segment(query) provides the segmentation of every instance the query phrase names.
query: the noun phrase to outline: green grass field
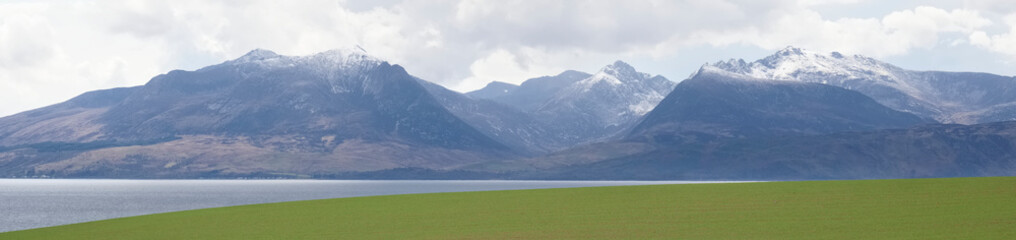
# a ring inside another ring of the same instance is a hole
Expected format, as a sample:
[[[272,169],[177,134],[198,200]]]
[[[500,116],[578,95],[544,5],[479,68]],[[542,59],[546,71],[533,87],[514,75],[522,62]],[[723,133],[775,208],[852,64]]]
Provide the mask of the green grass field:
[[[531,239],[535,238],[550,239],[1016,239],[1016,177],[977,178],[743,183],[633,186],[399,195],[304,201],[207,209],[141,216],[5,233],[0,234],[0,239]]]

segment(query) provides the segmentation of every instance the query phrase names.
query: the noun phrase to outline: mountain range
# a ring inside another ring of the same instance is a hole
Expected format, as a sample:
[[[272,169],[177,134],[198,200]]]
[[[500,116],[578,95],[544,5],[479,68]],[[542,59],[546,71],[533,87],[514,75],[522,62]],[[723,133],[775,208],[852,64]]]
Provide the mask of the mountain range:
[[[404,68],[370,56],[361,49],[329,51],[308,56],[283,56],[267,50],[256,49],[236,59],[192,71],[175,70],[155,77],[143,86],[92,91],[58,104],[0,118],[0,177],[211,178],[235,177],[457,179],[741,179],[764,180],[893,178],[1016,175],[1016,121],[1016,78],[990,74],[906,70],[862,55],[822,54],[789,47],[757,61],[729,60],[704,65],[690,77],[677,83],[658,75],[641,72],[619,60],[591,74],[573,70],[523,81],[520,85],[495,81],[473,92],[460,93],[412,75]]]

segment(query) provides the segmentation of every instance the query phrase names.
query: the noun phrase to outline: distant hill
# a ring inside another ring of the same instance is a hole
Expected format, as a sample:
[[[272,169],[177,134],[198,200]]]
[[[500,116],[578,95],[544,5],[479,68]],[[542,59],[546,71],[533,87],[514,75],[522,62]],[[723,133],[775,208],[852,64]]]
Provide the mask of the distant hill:
[[[590,77],[590,74],[572,70],[568,70],[561,73],[555,76],[546,76],[537,78],[529,79],[525,81],[517,87],[511,88],[508,92],[504,92],[505,86],[501,84],[493,83],[489,84],[484,88],[465,94],[475,98],[488,99],[514,107],[526,112],[531,112],[535,111],[562,89],[580,80]]]
[[[466,93],[467,96],[476,98],[487,99],[499,99],[511,96],[514,92],[519,86],[513,84],[495,81],[487,84],[484,88],[480,89],[470,92]]]

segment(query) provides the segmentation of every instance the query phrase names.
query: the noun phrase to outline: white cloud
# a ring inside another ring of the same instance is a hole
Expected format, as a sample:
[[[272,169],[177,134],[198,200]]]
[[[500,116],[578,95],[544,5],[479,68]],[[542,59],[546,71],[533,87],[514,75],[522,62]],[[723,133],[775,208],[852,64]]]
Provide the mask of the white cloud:
[[[972,44],[993,51],[1005,54],[1015,59],[1016,59],[1016,13],[1013,13],[1004,17],[1004,22],[1008,27],[1008,32],[998,34],[994,35],[990,35],[983,31],[977,31],[970,34],[969,39]]]
[[[77,20],[91,4],[55,4],[44,2],[14,2],[3,4],[0,8],[0,84],[0,115],[5,115],[62,101],[88,90],[139,84],[164,68],[159,66],[165,49],[151,46],[143,42],[95,31],[95,22]]]
[[[530,71],[520,63],[518,58],[513,54],[503,49],[499,49],[492,52],[487,56],[474,61],[469,67],[472,76],[461,83],[455,88],[464,89],[477,89],[483,87],[485,82],[496,81],[508,81],[511,83],[519,84],[520,79],[526,79]]]
[[[988,48],[992,47],[992,40],[985,32],[981,31],[977,31],[969,35],[969,37],[970,43],[977,46],[988,47]]]
[[[35,65],[44,64],[52,59],[56,53],[53,44],[54,39],[52,30],[45,18],[35,16],[20,14],[16,14],[5,18],[3,22],[0,22],[0,52],[6,53],[0,56],[0,67],[8,69],[16,69],[37,66]]]
[[[570,69],[590,72],[595,71],[617,59],[606,61],[605,59],[619,58],[618,54],[607,54],[577,49],[562,49],[554,50],[543,48],[524,47],[511,51],[504,49],[496,49],[490,52],[485,56],[472,62],[469,66],[469,77],[455,85],[449,85],[453,89],[465,92],[481,88],[490,82],[496,81],[519,84],[528,79],[543,76],[555,75]]]
[[[861,2],[865,0],[798,0],[798,3],[805,6],[825,5],[842,4],[855,4]]]
[[[701,44],[724,45],[738,43],[754,45],[768,49],[776,49],[791,45],[822,51],[841,51],[881,57],[905,54],[914,48],[932,48],[939,44],[940,35],[953,32],[970,33],[991,24],[990,20],[980,16],[977,12],[959,9],[950,11],[926,6],[920,6],[913,9],[895,11],[881,18],[844,18],[832,20],[823,18],[818,12],[803,8],[770,16],[774,20],[736,30],[717,31],[710,29],[696,32],[689,40],[690,45]]]
[[[882,20],[883,24],[890,28],[901,31],[917,31],[936,32],[940,31],[961,32],[970,32],[976,29],[990,25],[991,21],[983,17],[976,11],[961,9],[957,9],[950,11],[928,6],[920,6],[912,10],[897,11],[885,16]]]

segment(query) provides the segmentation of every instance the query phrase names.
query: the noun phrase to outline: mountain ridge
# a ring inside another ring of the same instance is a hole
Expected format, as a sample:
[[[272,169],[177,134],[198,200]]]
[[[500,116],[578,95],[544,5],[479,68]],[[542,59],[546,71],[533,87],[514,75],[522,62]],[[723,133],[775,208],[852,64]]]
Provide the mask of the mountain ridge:
[[[1000,120],[1016,120],[1016,110],[1012,107],[1016,101],[1016,78],[984,73],[928,71],[911,71],[872,58],[859,55],[845,55],[838,52],[823,54],[792,47],[787,47],[771,55],[752,62],[747,62],[742,59],[732,59],[705,65],[763,79],[813,82],[836,86],[861,92],[894,109],[914,113],[920,116],[946,123],[982,123]]]

